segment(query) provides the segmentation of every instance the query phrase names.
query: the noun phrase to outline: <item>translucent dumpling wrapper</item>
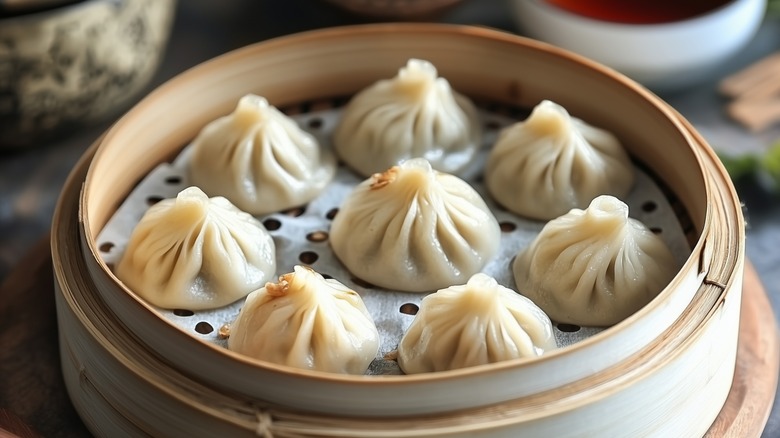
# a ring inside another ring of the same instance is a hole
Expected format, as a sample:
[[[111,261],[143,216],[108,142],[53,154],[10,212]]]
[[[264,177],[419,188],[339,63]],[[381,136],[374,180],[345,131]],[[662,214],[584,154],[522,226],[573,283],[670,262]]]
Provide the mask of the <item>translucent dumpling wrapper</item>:
[[[298,368],[345,374],[363,374],[377,354],[379,346],[379,333],[360,296],[355,292],[336,280],[326,278],[307,267],[295,266],[294,272],[280,276],[278,283],[269,283],[249,295],[236,320],[231,326],[228,349],[258,359],[274,363]]]
[[[548,222],[536,239],[516,257],[512,268],[518,290],[537,304],[555,321],[585,326],[610,326],[622,321],[652,300],[671,280],[679,269],[672,254],[662,239],[637,220],[629,218],[628,206],[617,198],[606,195],[595,198],[586,210],[574,209],[565,215]]]
[[[507,209],[521,216],[541,220],[550,220],[566,213],[573,208],[585,208],[595,196],[607,194],[621,198],[628,194],[635,181],[634,169],[629,157],[618,139],[609,132],[592,126],[579,119],[571,117],[563,107],[550,101],[544,101],[535,107],[531,114],[525,121],[515,123],[503,131],[489,155],[485,171],[485,180],[490,194]]]
[[[401,369],[408,374],[451,370],[515,359],[536,357],[556,347],[551,321],[544,312],[529,299],[498,283],[490,276],[480,273],[471,277],[465,285],[451,286],[425,297],[413,321],[399,343],[397,359]]]
[[[296,122],[269,104],[264,98],[249,94],[240,100],[235,111],[208,124],[193,141],[190,165],[191,181],[211,196],[224,196],[241,209],[255,215],[260,215],[292,208],[308,203],[322,192],[335,174],[335,159],[329,151],[322,149],[315,137],[299,127]]]
[[[133,291],[153,305],[164,308],[198,310],[221,307],[242,298],[263,284],[274,275],[276,267],[275,246],[272,237],[258,220],[237,208],[223,197],[208,198],[199,188],[191,187],[180,192],[176,198],[163,200],[149,208],[131,234],[126,250],[116,267],[116,276]]]
[[[334,133],[333,140],[337,154],[353,169],[365,177],[382,171],[407,159],[419,157],[427,159],[435,169],[449,173],[458,173],[471,162],[480,146],[481,128],[476,109],[468,98],[454,91],[447,80],[438,76],[436,68],[429,62],[412,58],[396,77],[379,81],[358,93],[346,106],[341,120]]]
[[[463,283],[472,275],[480,271],[498,250],[501,232],[497,221],[479,194],[466,182],[455,176],[433,170],[427,160],[418,158],[410,160],[365,180],[348,195],[332,223],[330,240],[334,253],[352,274],[368,282],[392,290],[412,292],[432,291],[454,284]]]

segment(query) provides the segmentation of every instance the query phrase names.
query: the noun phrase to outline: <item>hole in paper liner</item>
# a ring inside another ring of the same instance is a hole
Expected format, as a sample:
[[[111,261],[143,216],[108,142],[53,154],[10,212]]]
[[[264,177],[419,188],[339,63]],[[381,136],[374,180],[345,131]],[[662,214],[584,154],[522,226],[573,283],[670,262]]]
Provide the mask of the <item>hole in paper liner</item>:
[[[408,315],[415,315],[417,314],[419,310],[419,306],[413,303],[405,303],[401,305],[400,310],[399,308],[400,313]]]
[[[308,233],[306,236],[307,240],[311,242],[323,242],[327,240],[329,236],[329,234],[325,231],[313,231],[315,232]]]
[[[305,213],[306,209],[305,206],[299,206],[301,207],[297,207],[282,211],[281,214],[282,214],[293,217],[297,217],[301,216]]]
[[[102,252],[107,253],[111,251],[114,247],[115,246],[113,242],[104,242],[99,246],[99,250]]]
[[[197,323],[195,327],[195,331],[203,335],[205,335],[209,334],[214,331],[214,330],[213,326],[209,323],[205,321],[202,321]]]
[[[647,213],[650,213],[656,210],[658,206],[657,205],[654,201],[648,201],[644,203],[643,203],[641,207],[642,210]]]
[[[309,265],[313,264],[319,259],[319,255],[316,252],[310,251],[305,251],[301,253],[300,252],[299,259],[303,264]]]
[[[165,199],[164,197],[157,195],[151,195],[153,196],[149,196],[146,198],[146,202],[148,206],[152,206],[161,201]]]
[[[577,325],[573,324],[563,323],[559,323],[555,325],[560,331],[568,333],[572,333],[580,331],[581,327]]]
[[[269,231],[275,231],[281,228],[282,224],[278,219],[273,218],[269,218],[263,221],[263,223],[264,227]]]
[[[517,226],[515,223],[507,221],[503,221],[499,223],[499,226],[502,232],[511,232],[516,230]]]

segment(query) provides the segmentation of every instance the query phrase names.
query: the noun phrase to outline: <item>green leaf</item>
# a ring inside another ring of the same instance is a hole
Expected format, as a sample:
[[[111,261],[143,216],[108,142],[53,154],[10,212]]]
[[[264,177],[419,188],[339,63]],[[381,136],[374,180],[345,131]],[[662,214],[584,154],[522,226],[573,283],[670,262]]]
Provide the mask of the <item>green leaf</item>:
[[[759,167],[759,157],[751,154],[736,156],[721,154],[719,156],[730,176],[734,181],[738,180],[749,175],[754,175]]]
[[[760,167],[763,171],[771,180],[774,186],[773,189],[776,190],[780,189],[780,141],[768,149],[767,151],[761,159],[760,163]]]
[[[767,5],[767,13],[770,14],[776,15],[780,15],[780,0],[768,0]]]

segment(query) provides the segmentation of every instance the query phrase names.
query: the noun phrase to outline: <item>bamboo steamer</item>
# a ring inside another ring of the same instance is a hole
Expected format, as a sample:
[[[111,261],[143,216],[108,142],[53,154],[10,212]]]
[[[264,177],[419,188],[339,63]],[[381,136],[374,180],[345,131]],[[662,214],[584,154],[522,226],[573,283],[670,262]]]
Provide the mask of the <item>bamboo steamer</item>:
[[[79,163],[64,189],[55,216],[52,241],[64,373],[72,400],[90,428],[99,435],[176,435],[361,436],[369,437],[414,436],[701,436],[716,417],[728,393],[734,371],[744,256],[744,226],[739,202],[730,181],[706,142],[676,113],[652,94],[612,70],[551,46],[491,30],[460,26],[421,24],[383,24],[325,30],[277,39],[235,51],[192,69],[159,88],[119,120]],[[634,158],[648,167],[679,202],[692,242],[692,253],[670,285],[652,302],[626,320],[586,340],[535,359],[511,361],[453,371],[410,376],[345,376],[300,370],[249,359],[202,341],[175,327],[117,280],[99,256],[95,237],[134,185],[158,164],[173,157],[208,122],[230,111],[239,97],[250,92],[266,96],[276,107],[352,94],[380,78],[390,77],[410,56],[430,60],[457,90],[481,100],[528,107],[548,98],[618,135]]]

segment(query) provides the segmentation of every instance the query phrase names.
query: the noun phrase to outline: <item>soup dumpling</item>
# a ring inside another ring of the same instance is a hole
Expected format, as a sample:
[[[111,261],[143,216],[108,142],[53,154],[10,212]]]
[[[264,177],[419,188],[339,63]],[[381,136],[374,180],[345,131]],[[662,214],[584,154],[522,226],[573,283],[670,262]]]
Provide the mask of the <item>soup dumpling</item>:
[[[358,93],[347,105],[333,136],[335,150],[348,166],[363,176],[369,176],[406,160],[419,157],[427,159],[433,168],[446,173],[458,173],[472,161],[481,144],[481,128],[476,109],[468,98],[454,91],[447,80],[438,76],[436,68],[427,61],[412,58],[396,77],[379,81]]]
[[[288,209],[308,203],[322,192],[335,174],[335,159],[329,151],[322,149],[315,137],[299,127],[296,122],[269,104],[265,98],[249,94],[243,97],[234,112],[210,123],[201,131],[193,143],[190,165],[190,175],[192,182],[211,196],[224,196],[241,209],[256,216]]]
[[[278,283],[269,283],[249,295],[236,320],[231,326],[228,349],[258,359],[298,368],[346,374],[363,374],[377,354],[379,346],[379,337],[377,329],[360,296],[355,292],[336,280],[328,279],[308,267],[294,266],[294,272],[280,276]]]
[[[544,101],[535,107],[528,119],[510,126],[503,131],[489,155],[485,171],[485,181],[490,194],[501,204],[509,210],[524,217],[540,220],[550,220],[566,213],[573,208],[585,208],[597,195],[608,194],[619,197],[627,195],[633,186],[635,178],[633,166],[622,145],[614,135],[607,131],[597,128],[569,115],[563,107],[550,101]]]
[[[398,362],[401,369],[407,374],[450,370],[514,359],[536,357],[556,347],[551,321],[543,311],[527,298],[499,284],[490,276],[479,273],[471,277],[465,285],[450,286],[427,296],[423,299],[419,310],[409,328],[402,337],[398,347]]]
[[[229,201],[221,197],[210,198],[197,187],[190,187],[180,192],[176,198],[161,201],[149,208],[131,234],[127,247],[116,267],[116,276],[133,291],[152,304],[163,308],[197,310],[221,307],[244,297],[271,278],[276,268],[275,243],[265,228],[257,219],[233,206]]]
[[[393,167],[360,183],[345,200],[331,225],[330,240],[334,253],[353,275],[376,285],[394,290],[416,292],[431,291],[462,282],[481,269],[498,251],[501,232],[497,221],[479,194],[466,182],[455,176],[435,171],[425,159],[417,158]]]
[[[585,210],[573,209],[568,213],[547,223],[535,240],[515,258],[512,268],[518,290],[537,304],[555,321],[585,326],[608,326],[618,323],[651,301],[671,280],[679,268],[671,252],[661,238],[639,221],[628,217],[628,206],[615,197],[605,195],[595,198]]]

